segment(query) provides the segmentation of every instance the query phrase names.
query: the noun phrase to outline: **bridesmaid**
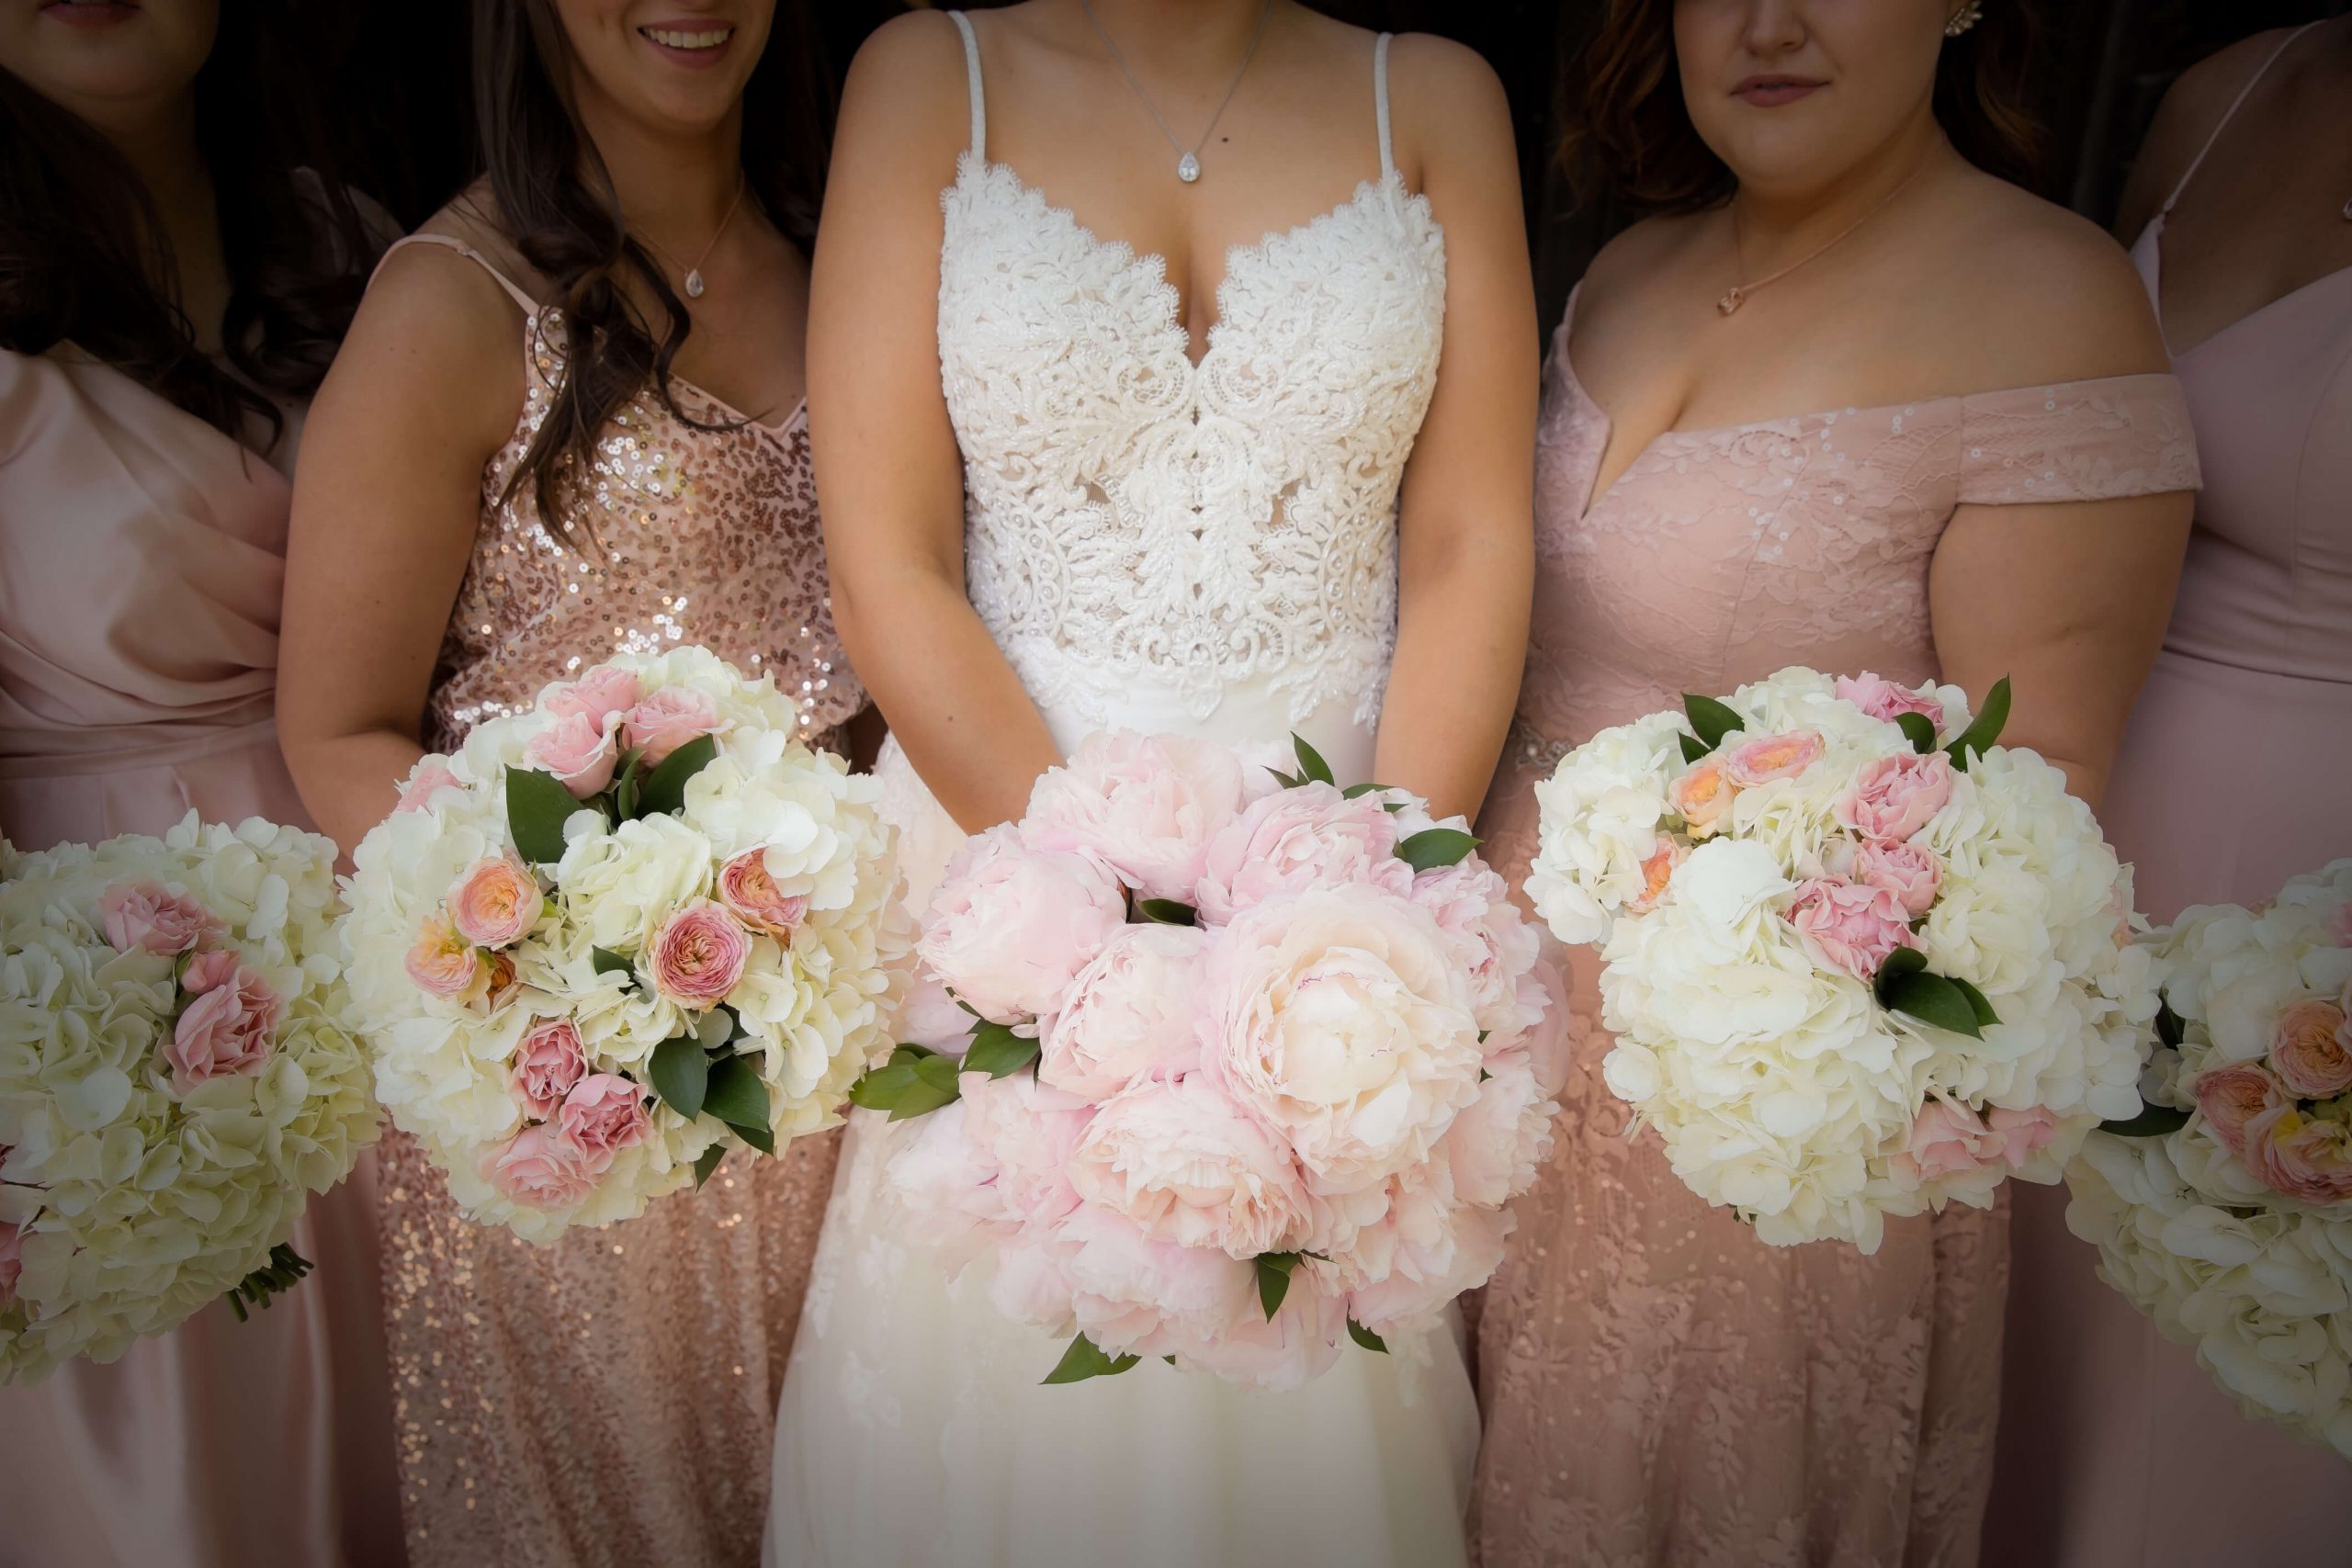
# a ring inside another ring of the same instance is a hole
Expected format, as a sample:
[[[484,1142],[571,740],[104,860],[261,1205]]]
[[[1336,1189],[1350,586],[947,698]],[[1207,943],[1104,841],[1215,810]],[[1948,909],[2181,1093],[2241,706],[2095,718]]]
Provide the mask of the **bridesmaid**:
[[[2261,902],[2291,876],[2352,852],[2340,795],[2352,754],[2352,17],[2248,39],[2188,73],[2166,97],[2125,197],[2121,225],[2159,313],[2194,420],[2207,475],[2171,626],[2120,752],[2105,818],[2120,851],[2136,863],[2141,907],[2160,923],[2193,902]],[[2018,1195],[2000,1455],[1984,1561],[2006,1568],[2186,1568],[2213,1562],[2310,1561],[2314,1542],[2352,1540],[2352,1473],[2334,1453],[2245,1418],[2195,1361],[2095,1278],[2096,1252],[2065,1231],[2064,1191],[2027,1190]]]
[[[282,55],[295,17],[279,3],[151,0],[139,7],[0,6],[0,832],[24,849],[166,830],[185,815],[309,824],[279,755],[271,717],[290,465],[302,410],[356,305],[369,237],[350,197],[331,181],[302,72]],[[107,1365],[72,1364],[40,1385],[0,1391],[0,1562],[91,1568],[241,1568],[254,1563],[376,1564],[401,1561],[373,1224],[372,1157],[346,1184],[311,1201],[293,1245],[320,1266],[307,1284],[243,1325],[219,1305]]]
[[[297,490],[281,724],[296,778],[322,824],[347,847],[394,805],[396,785],[425,748],[454,749],[470,728],[605,655],[698,643],[797,694],[811,740],[831,743],[865,702],[835,650],[801,399],[808,267],[801,247],[822,141],[772,0],[619,6],[607,0],[518,0],[477,7],[477,97],[489,173],[387,258],[321,396]],[[768,1435],[838,1148],[835,1135],[804,1139],[665,1201],[639,1221],[538,1247],[464,1222],[409,1138],[388,1138],[382,1220],[402,1491],[412,1557],[419,1564],[747,1563],[754,1560],[766,1495]]]
[[[1497,863],[1524,867],[1536,836],[1532,788],[1567,747],[1692,692],[1719,694],[1791,664],[1986,689],[2007,673],[2018,694],[2007,740],[2041,750],[2094,802],[2169,607],[2198,473],[2187,418],[2144,296],[2111,242],[2001,177],[2027,162],[2012,74],[2026,17],[2015,0],[1983,8],[1951,0],[1611,0],[1590,55],[1572,152],[1615,170],[1617,195],[1657,210],[1597,258],[1555,337],[1539,442],[1537,611],[1515,742],[1483,820]],[[1891,1223],[1875,1257],[1829,1242],[1776,1250],[1690,1193],[1603,1088],[1593,954],[1577,952],[1584,1037],[1557,1151],[1528,1202],[1481,1321],[1480,1366],[1487,1428],[1475,1506],[1487,1568],[1554,1564],[1961,1564],[1973,1562],[1992,1457],[2007,1256],[2005,1212],[1965,1209]]]

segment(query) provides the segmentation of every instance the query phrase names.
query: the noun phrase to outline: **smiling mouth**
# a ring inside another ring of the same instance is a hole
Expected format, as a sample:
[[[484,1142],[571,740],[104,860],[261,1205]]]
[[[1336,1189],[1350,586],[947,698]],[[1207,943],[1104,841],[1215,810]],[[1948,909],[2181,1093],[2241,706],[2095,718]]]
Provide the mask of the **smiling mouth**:
[[[707,51],[718,48],[728,42],[735,29],[732,26],[689,29],[650,26],[639,28],[639,35],[653,42],[667,48],[689,51]]]
[[[1743,80],[1733,91],[1732,96],[1752,104],[1767,107],[1792,102],[1807,96],[1826,85],[1819,80],[1792,76],[1758,75]]]

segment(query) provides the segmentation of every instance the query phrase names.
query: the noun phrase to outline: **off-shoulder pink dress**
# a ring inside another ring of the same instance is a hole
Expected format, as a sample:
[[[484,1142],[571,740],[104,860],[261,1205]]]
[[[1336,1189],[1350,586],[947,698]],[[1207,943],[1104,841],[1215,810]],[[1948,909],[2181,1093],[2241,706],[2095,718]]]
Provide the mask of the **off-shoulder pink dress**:
[[[310,824],[280,757],[272,716],[289,486],[280,469],[222,433],[69,345],[37,357],[0,352],[0,830],[24,850],[168,829],[193,807],[207,820]],[[0,1566],[16,1568],[244,1568],[262,1563],[398,1563],[401,1551],[374,1237],[373,1157],[366,1156],[355,1178],[310,1203],[294,1245],[320,1267],[302,1286],[243,1325],[218,1305],[109,1365],[71,1364],[39,1386],[0,1390]]]
[[[2007,1257],[2003,1210],[1891,1221],[1875,1257],[1828,1243],[1773,1249],[1675,1179],[1654,1135],[1625,1139],[1626,1109],[1603,1088],[1594,955],[1573,950],[1578,1043],[1559,1137],[1483,1305],[1478,1367],[1486,1427],[1474,1510],[1487,1568],[1657,1564],[1804,1568],[1973,1563],[1992,1454]],[[1959,505],[2058,502],[2178,491],[2196,484],[2195,455],[2177,384],[2152,375],[1938,399],[1660,435],[1604,494],[1593,494],[1610,422],[1578,385],[1570,361],[1574,298],[1551,353],[1538,452],[1538,572],[1532,638],[1513,741],[1480,824],[1494,863],[1518,883],[1536,843],[1534,786],[1571,745],[1694,693],[1717,694],[1794,663],[1917,682],[1937,674],[1927,579],[1939,537]]]
[[[705,1188],[662,1199],[639,1219],[538,1246],[464,1221],[413,1140],[392,1131],[384,1145],[384,1248],[399,1453],[411,1557],[422,1568],[659,1564],[662,1568],[734,1568],[758,1560],[774,1417],[836,1164],[838,1132],[794,1140],[769,1158],[730,1157]],[[798,696],[807,738],[823,745],[865,705],[832,630],[805,414],[761,426],[693,386],[673,382],[681,406],[698,423],[733,427],[696,430],[644,393],[614,416],[572,512],[544,517],[529,484],[501,499],[562,373],[564,323],[470,249],[441,236],[419,234],[490,269],[518,306],[527,394],[512,438],[484,469],[477,539],[445,637],[426,713],[426,745],[453,749],[477,722],[528,705],[544,686],[614,653],[700,644]]]

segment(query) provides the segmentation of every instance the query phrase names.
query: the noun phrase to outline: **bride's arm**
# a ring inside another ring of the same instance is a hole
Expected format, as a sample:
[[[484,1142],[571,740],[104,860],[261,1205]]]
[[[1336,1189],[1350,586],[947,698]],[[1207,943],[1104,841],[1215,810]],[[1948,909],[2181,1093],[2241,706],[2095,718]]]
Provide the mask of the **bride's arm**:
[[[1526,649],[1532,586],[1532,468],[1539,373],[1538,334],[1510,119],[1499,82],[1473,52],[1453,44],[1417,35],[1392,45],[1392,96],[1401,167],[1415,172],[1444,231],[1447,272],[1442,352],[1436,391],[1407,468],[1401,492],[1398,643],[1378,740],[1376,778],[1423,794],[1439,814],[1477,812],[1508,730]]]
[[[1020,816],[1035,776],[1059,760],[1042,716],[968,602],[964,581],[962,467],[942,390],[936,336],[942,217],[938,193],[952,181],[968,125],[961,44],[945,17],[909,17],[885,26],[860,51],[846,84],[813,272],[808,355],[810,424],[837,628],[853,664],[925,783],[959,824],[973,830]]]

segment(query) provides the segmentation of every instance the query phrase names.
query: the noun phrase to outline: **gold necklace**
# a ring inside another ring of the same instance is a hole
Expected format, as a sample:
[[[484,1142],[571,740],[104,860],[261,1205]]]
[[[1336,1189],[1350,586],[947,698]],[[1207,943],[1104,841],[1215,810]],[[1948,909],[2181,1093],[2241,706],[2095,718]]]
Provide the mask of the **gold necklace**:
[[[1925,163],[1844,230],[1818,248],[1795,262],[1753,282],[1736,283],[1717,303],[1718,312],[1726,319],[1736,312],[1751,294],[1806,265],[1843,242],[1886,208],[1925,172]],[[1730,215],[1736,268],[1745,272],[1736,207]]]
[[[706,291],[706,281],[700,268],[727,230],[741,201],[747,184],[747,175],[739,173],[738,189],[714,234],[692,265],[684,267],[683,288],[689,299],[700,299]],[[678,258],[650,233],[639,236],[673,265],[679,265]]]

